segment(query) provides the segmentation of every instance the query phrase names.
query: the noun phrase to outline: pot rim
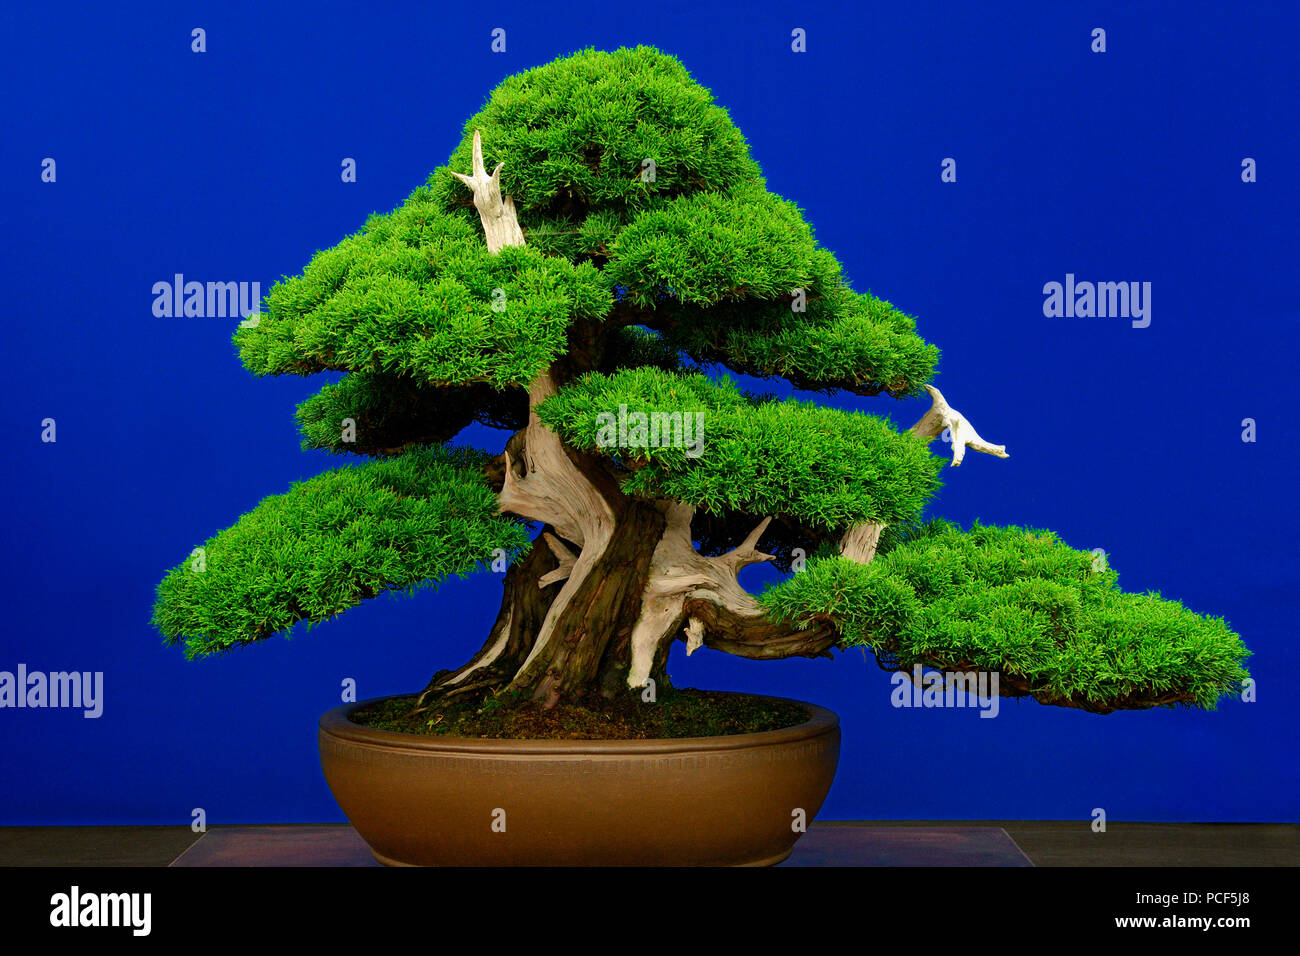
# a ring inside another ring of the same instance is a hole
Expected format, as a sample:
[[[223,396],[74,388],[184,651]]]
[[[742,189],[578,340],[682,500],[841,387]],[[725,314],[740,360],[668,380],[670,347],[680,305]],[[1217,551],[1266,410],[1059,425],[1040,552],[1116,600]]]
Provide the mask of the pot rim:
[[[480,738],[410,734],[367,727],[350,721],[350,714],[365,706],[400,695],[385,695],[342,705],[323,714],[319,720],[320,733],[338,739],[383,749],[424,753],[445,752],[498,755],[518,754],[539,755],[564,755],[579,754],[600,755],[686,753],[732,751],[792,743],[821,736],[839,727],[839,716],[826,708],[797,699],[735,691],[718,691],[724,693],[795,704],[808,709],[809,719],[803,723],[780,729],[711,737],[631,739],[589,739],[567,740],[514,738]]]

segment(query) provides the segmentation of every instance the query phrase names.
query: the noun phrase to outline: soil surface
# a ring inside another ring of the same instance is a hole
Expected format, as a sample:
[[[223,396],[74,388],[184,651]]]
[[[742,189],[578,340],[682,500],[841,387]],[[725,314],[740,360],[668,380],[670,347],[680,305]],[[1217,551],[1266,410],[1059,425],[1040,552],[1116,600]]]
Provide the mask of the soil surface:
[[[505,739],[653,739],[724,736],[779,729],[805,723],[811,715],[801,706],[751,695],[671,687],[660,691],[656,702],[646,702],[635,692],[610,700],[596,694],[584,700],[561,703],[547,711],[537,703],[491,695],[474,699],[428,702],[423,710],[412,713],[417,695],[398,696],[370,705],[350,715],[352,722],[371,728],[410,734]]]

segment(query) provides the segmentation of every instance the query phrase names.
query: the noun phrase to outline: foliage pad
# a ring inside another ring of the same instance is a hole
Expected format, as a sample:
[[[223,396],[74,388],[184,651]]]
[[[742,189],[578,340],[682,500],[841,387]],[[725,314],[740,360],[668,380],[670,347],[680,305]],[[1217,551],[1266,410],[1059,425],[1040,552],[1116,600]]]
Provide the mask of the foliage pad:
[[[463,139],[447,165],[430,176],[430,187],[445,209],[462,211],[465,221],[478,224],[467,189],[448,172],[470,169],[472,134],[480,129],[487,169],[502,161],[501,192],[513,196],[525,234],[538,233],[537,242],[545,244],[545,234],[585,220],[589,212],[600,209],[611,214],[610,223],[627,217],[659,200],[693,192],[724,190],[743,182],[762,181],[744,138],[707,89],[695,82],[679,61],[651,47],[642,46],[609,52],[588,49],[503,79],[481,111],[467,121]],[[654,177],[643,175],[647,158],[654,162]],[[587,234],[588,242],[599,242],[598,229]]]
[[[392,214],[371,216],[364,229],[314,256],[301,276],[280,281],[269,292],[257,324],[237,330],[235,341],[245,365],[256,374],[310,374],[327,370],[398,373],[424,386],[485,382],[497,387],[526,386],[565,350],[565,332],[576,317],[600,318],[614,301],[604,277],[590,264],[575,265],[527,247],[509,247],[493,255],[470,225],[439,210],[423,186]]]
[[[527,424],[527,396],[520,388],[502,392],[480,383],[464,386],[421,386],[406,377],[379,373],[352,373],[337,383],[329,385],[299,405],[296,415],[303,438],[303,449],[323,449],[337,454],[380,455],[402,454],[409,445],[445,443],[473,422],[514,430]],[[344,421],[352,422],[352,433],[345,436]]]
[[[834,531],[862,521],[890,522],[914,518],[934,490],[943,461],[930,454],[926,443],[910,433],[899,433],[882,419],[793,400],[773,401],[745,395],[732,381],[714,382],[703,376],[643,368],[607,374],[588,373],[539,406],[539,418],[572,445],[616,459],[630,472],[622,490],[641,497],[669,497],[715,514],[734,509],[758,516],[788,516],[822,531]],[[600,447],[602,413],[618,415],[622,404],[631,413],[703,415],[703,443],[698,457],[690,457],[684,447]]]
[[[998,670],[1004,694],[1100,712],[1181,704],[1213,709],[1219,697],[1235,692],[1248,674],[1241,665],[1250,652],[1221,618],[1199,615],[1157,594],[1128,594],[1118,590],[1116,573],[1107,567],[1094,569],[1095,555],[1068,547],[1051,532],[975,524],[968,533],[942,520],[925,523],[867,566],[838,557],[811,560],[806,571],[766,590],[760,600],[774,616],[791,621],[830,619],[843,636],[842,646],[866,646],[904,671],[919,665],[947,670]]]
[[[481,473],[484,456],[470,450],[420,449],[400,457],[340,468],[294,484],[287,493],[268,497],[231,527],[204,543],[205,570],[195,570],[193,557],[171,570],[158,587],[153,622],[172,645],[184,641],[186,656],[193,659],[262,640],[305,619],[310,627],[387,590],[408,590],[472,571],[498,547],[516,555],[529,547],[525,527],[496,513],[496,499]]]

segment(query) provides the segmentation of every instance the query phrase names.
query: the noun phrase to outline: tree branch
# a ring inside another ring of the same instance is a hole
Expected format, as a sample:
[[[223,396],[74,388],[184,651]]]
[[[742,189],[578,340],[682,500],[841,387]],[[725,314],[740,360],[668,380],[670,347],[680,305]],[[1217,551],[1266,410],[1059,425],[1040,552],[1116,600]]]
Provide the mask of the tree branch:
[[[684,610],[704,635],[702,644],[716,650],[750,659],[781,659],[798,656],[807,657],[830,657],[830,649],[839,641],[839,634],[829,622],[817,621],[809,628],[801,630],[771,621],[760,609],[757,613],[748,613],[716,601],[693,596],[684,603]]]
[[[750,658],[773,659],[794,656],[825,656],[838,637],[830,625],[820,623],[805,631],[770,620],[764,608],[738,582],[738,572],[749,565],[774,559],[756,548],[772,518],[764,518],[736,548],[714,558],[700,554],[694,547],[690,531],[694,507],[680,503],[667,501],[661,503],[667,523],[651,561],[649,578],[642,596],[642,612],[633,630],[631,663],[627,684],[632,688],[645,686],[657,654],[668,643],[684,635],[688,655],[703,646]]]
[[[538,587],[543,588],[551,584],[568,578],[572,573],[576,558],[575,554],[553,535],[548,532],[543,534],[543,538],[559,561],[559,567],[541,576],[538,581]]]

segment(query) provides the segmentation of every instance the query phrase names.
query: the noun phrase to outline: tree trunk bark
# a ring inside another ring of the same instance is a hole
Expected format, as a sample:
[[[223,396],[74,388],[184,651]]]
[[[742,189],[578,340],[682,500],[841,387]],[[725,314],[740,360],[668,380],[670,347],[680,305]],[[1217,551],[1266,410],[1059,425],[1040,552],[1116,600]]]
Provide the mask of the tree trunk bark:
[[[609,697],[625,687],[631,660],[631,634],[641,612],[641,596],[647,584],[651,555],[664,527],[663,514],[649,503],[625,498],[615,516],[613,533],[553,623],[549,640],[534,649],[509,686],[550,707],[562,699],[580,696],[597,689]]]
[[[430,680],[415,706],[508,688],[549,708],[563,699],[575,699],[597,690],[606,697],[628,692],[628,677],[632,656],[632,633],[639,619],[654,546],[664,531],[663,513],[650,503],[629,499],[618,516],[612,537],[548,628],[549,639],[540,647],[537,640],[561,589],[553,574],[562,573],[562,562],[543,539],[555,531],[547,528],[526,557],[506,571],[502,604],[486,642],[470,660],[455,670],[440,670]],[[662,681],[672,633],[672,629],[662,636],[652,671]],[[665,628],[680,629],[680,617]]]
[[[505,574],[502,603],[484,646],[468,662],[454,670],[441,670],[435,673],[415,703],[419,709],[429,700],[445,700],[463,695],[492,690],[505,685],[518,670],[531,649],[549,608],[559,590],[555,583],[543,584],[541,580],[560,565],[556,556],[539,542],[522,560],[510,566]]]

